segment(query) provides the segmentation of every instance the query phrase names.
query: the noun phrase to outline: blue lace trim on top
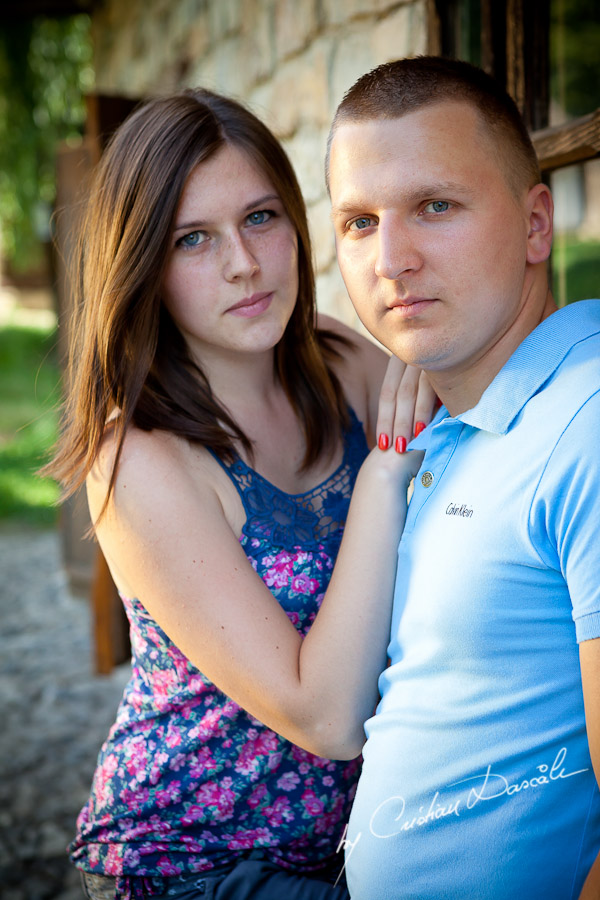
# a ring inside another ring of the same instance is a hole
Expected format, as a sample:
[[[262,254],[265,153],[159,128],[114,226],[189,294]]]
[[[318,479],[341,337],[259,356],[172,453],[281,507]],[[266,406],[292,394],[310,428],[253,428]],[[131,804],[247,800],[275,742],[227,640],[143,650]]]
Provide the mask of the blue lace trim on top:
[[[239,457],[229,464],[212,454],[233,481],[241,498],[247,518],[242,530],[243,537],[265,539],[281,547],[291,548],[300,545],[305,549],[317,549],[327,543],[329,551],[340,542],[350,499],[358,469],[369,451],[362,426],[353,410],[349,407],[350,425],[344,434],[344,456],[338,468],[322,482],[308,491],[298,494],[289,494],[268,481]],[[245,541],[241,541],[246,545],[246,552],[252,555]]]

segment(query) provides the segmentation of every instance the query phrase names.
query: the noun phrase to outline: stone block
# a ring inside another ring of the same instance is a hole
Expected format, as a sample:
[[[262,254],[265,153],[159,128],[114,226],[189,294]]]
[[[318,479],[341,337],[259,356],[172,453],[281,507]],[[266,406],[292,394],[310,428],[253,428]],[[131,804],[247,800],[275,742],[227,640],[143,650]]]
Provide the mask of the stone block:
[[[370,29],[363,22],[360,26],[356,26],[336,43],[330,79],[329,108],[329,117],[332,118],[338,105],[344,94],[360,76],[375,66],[380,61],[375,58],[369,39]]]
[[[189,29],[185,43],[185,56],[188,63],[188,70],[200,64],[210,45],[209,30],[207,21],[205,16],[199,16]]]
[[[177,30],[183,33],[188,32],[198,23],[202,23],[205,28],[208,29],[209,4],[209,0],[178,0],[178,4],[172,4],[172,0],[168,0],[174,7],[176,14],[176,24]]]
[[[279,139],[289,136],[285,134],[284,130],[281,125],[279,117],[280,109],[274,109],[271,103],[271,82],[269,81],[253,89],[248,95],[247,102],[252,111],[262,120]]]
[[[242,0],[243,11],[241,39],[240,44],[240,54],[237,61],[237,65],[240,70],[239,78],[244,80],[246,87],[243,95],[248,96],[250,89],[258,83],[272,75],[275,63],[275,48],[272,13],[269,5],[262,0]]]
[[[398,0],[322,0],[322,17],[325,25],[339,25],[360,18],[368,19],[393,6],[398,6]]]
[[[333,225],[330,217],[331,208],[328,196],[325,193],[320,199],[310,205],[307,211],[310,229],[315,267],[318,273],[325,272],[336,260]]]
[[[336,44],[331,77],[330,105],[329,114],[333,115],[344,94],[360,76],[379,64],[403,57],[412,56],[426,51],[427,30],[425,0],[414,0],[402,5],[381,19],[370,21],[356,22]]]
[[[210,53],[203,57],[198,68],[192,71],[194,75],[194,84],[210,88],[222,93],[230,95],[236,98],[244,99],[248,90],[247,74],[239,63],[242,52],[240,37],[239,35],[224,40]]]
[[[275,4],[273,12],[276,56],[278,62],[285,59],[308,45],[312,37],[316,35],[318,28],[318,5],[317,0],[303,0],[303,2],[290,2],[285,0]]]
[[[297,174],[298,178],[306,203],[310,205],[320,199],[323,193],[324,178],[323,171],[323,164],[326,142],[326,133],[322,130],[307,127],[303,127],[293,138],[283,142]]]
[[[210,17],[203,20],[206,24],[209,50],[198,57],[188,55],[189,67],[186,77],[187,83],[209,87],[243,100],[248,100],[253,89],[259,81],[264,81],[272,72],[274,60],[274,48],[267,7],[255,0],[240,0],[240,5],[245,9],[243,20],[240,16],[239,28],[231,30],[227,36],[221,36],[220,40],[215,41]]]
[[[373,56],[376,60],[376,65],[396,59],[413,56],[426,52],[427,32],[427,25],[425,4],[420,1],[404,5],[373,25],[369,40]]]
[[[307,123],[324,128],[329,126],[328,76],[330,43],[321,39],[300,55],[276,66],[272,78],[252,92],[251,97],[252,102],[265,109],[276,123],[278,136],[287,138],[293,135],[301,125]]]
[[[317,307],[320,312],[328,314],[353,327],[362,328],[349,298],[343,281],[336,263],[333,263],[326,271],[319,274],[316,280]]]
[[[197,87],[204,87],[213,90],[224,90],[218,84],[216,60],[216,54],[209,52],[190,59],[190,67],[186,76],[186,81],[190,86]]]
[[[210,32],[211,43],[216,44],[224,38],[240,31],[242,26],[242,0],[212,0],[208,5],[208,24]]]
[[[97,75],[96,90],[111,93],[117,92],[129,96],[140,97],[152,91],[153,87],[161,73],[163,55],[166,49],[160,39],[160,34],[169,32],[169,11],[160,6],[157,0],[150,4],[152,8],[150,16],[140,1],[136,0],[116,13],[114,3],[108,4],[103,17],[94,17],[93,32],[95,67]]]

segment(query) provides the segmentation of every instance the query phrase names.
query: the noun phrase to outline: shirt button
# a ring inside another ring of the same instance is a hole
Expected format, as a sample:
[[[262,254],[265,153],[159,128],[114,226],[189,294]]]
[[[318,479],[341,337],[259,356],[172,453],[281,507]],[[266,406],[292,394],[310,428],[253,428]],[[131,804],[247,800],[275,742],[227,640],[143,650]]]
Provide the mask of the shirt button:
[[[424,488],[428,488],[432,485],[434,480],[434,476],[432,472],[427,471],[422,474],[421,478],[421,482]]]

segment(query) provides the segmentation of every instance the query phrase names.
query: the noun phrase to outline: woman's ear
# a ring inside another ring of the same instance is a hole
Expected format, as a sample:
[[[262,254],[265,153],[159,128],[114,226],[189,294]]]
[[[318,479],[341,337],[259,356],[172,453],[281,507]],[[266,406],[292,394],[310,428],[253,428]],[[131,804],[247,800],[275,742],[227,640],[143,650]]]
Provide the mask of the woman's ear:
[[[551,252],[553,232],[553,200],[550,190],[546,185],[539,183],[530,190],[527,196],[527,209],[529,217],[529,229],[527,243],[527,263],[536,264],[547,260]]]

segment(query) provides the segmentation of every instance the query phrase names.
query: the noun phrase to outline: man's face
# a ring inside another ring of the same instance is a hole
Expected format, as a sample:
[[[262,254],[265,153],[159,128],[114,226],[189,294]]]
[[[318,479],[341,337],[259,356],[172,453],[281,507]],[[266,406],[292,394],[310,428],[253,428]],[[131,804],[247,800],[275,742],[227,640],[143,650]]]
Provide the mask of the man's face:
[[[339,266],[352,301],[366,329],[398,356],[429,371],[463,378],[499,346],[517,346],[532,326],[523,327],[533,300],[527,265],[527,241],[530,225],[527,189],[517,198],[509,187],[475,109],[463,102],[446,100],[395,119],[341,123],[333,139],[330,162],[330,186]]]

